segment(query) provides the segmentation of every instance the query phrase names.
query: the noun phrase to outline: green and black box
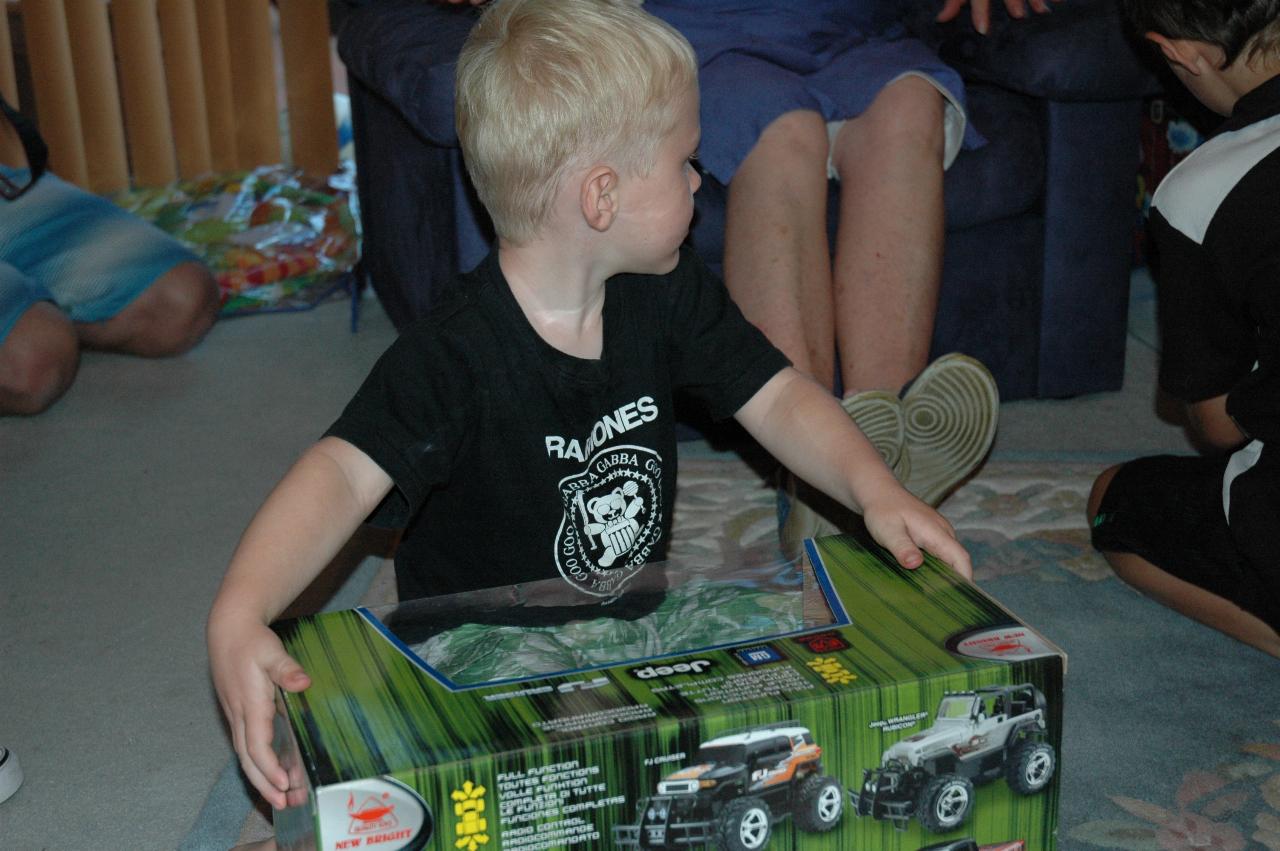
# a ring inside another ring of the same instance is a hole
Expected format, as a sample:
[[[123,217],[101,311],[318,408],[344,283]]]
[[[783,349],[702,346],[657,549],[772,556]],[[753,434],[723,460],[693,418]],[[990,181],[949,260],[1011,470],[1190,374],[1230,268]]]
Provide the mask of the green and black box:
[[[847,849],[1053,849],[1056,839],[1064,654],[992,599],[932,558],[916,571],[899,569],[884,551],[850,536],[812,540],[796,569],[805,572],[808,599],[803,630],[578,670],[462,686],[428,665],[401,639],[404,617],[360,608],[302,618],[277,625],[288,651],[307,669],[313,684],[301,694],[281,694],[275,746],[293,781],[288,808],[274,813],[278,845],[286,849],[461,849],[465,851],[636,848],[722,848],[731,851]]]

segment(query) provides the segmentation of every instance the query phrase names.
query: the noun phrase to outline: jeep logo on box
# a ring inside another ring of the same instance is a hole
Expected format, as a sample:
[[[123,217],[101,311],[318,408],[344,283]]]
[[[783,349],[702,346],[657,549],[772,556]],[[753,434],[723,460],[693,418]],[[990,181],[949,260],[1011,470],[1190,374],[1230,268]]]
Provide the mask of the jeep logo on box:
[[[647,666],[629,669],[629,673],[637,679],[646,680],[680,674],[701,674],[714,665],[710,660],[701,659],[688,662],[680,662],[669,665]]]

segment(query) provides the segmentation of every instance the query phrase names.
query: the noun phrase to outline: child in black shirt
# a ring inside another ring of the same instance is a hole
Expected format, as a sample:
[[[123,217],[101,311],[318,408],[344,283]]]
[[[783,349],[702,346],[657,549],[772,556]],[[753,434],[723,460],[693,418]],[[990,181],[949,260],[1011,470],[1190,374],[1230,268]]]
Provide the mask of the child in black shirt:
[[[213,676],[246,776],[273,806],[283,806],[286,777],[270,748],[274,688],[302,691],[309,681],[267,625],[314,577],[367,516],[409,526],[396,563],[402,599],[559,576],[582,593],[604,599],[616,594],[646,561],[661,558],[670,532],[676,453],[671,394],[686,391],[719,417],[733,416],[784,465],[863,516],[870,533],[907,568],[919,566],[925,546],[968,578],[970,562],[946,520],[905,490],[830,393],[799,373],[749,324],[695,257],[682,249],[700,180],[690,163],[700,136],[695,56],[683,37],[627,0],[499,0],[480,18],[458,62],[457,122],[468,169],[498,232],[497,249],[429,319],[409,330],[386,353],[336,424],[284,477],[246,530],[209,616],[208,635]]]
[[[1088,501],[1094,541],[1121,578],[1168,606],[1271,654],[1280,656],[1280,378],[1280,141],[1280,4],[1274,0],[1201,0],[1126,0],[1127,12],[1137,31],[1159,46],[1174,73],[1204,105],[1229,118],[1221,129],[1166,176],[1153,198],[1150,226],[1157,254],[1162,388],[1186,403],[1192,425],[1209,445],[1225,452],[1215,457],[1156,457],[1139,459],[1103,472]]]

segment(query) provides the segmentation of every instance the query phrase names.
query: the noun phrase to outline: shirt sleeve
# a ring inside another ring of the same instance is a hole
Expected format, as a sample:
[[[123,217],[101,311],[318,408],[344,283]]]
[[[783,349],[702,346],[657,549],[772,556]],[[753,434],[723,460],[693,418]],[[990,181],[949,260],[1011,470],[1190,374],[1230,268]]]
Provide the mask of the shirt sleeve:
[[[754,326],[747,321],[731,298],[723,282],[711,272],[692,250],[686,247],[671,278],[668,293],[667,334],[671,355],[673,387],[691,396],[717,420],[730,418],[768,381],[789,364],[787,358]]]
[[[346,440],[364,452],[390,476],[395,487],[367,521],[375,525],[396,528],[406,525],[422,506],[433,487],[445,484],[467,433],[465,424],[470,414],[470,395],[461,390],[466,386],[465,371],[448,368],[459,360],[450,357],[449,347],[434,328],[419,325],[404,334],[381,356],[360,388],[325,435]]]
[[[1236,354],[1234,379],[1228,389],[1227,412],[1248,435],[1269,443],[1280,439],[1280,295],[1280,197],[1275,189],[1280,185],[1280,153],[1274,153],[1261,160],[1223,203],[1221,227],[1216,219],[1206,236],[1206,248],[1214,268],[1214,283],[1235,318],[1232,346]]]
[[[1254,347],[1257,354],[1256,366],[1233,386],[1227,397],[1227,412],[1248,436],[1269,443],[1280,443],[1280,258],[1275,258],[1271,263],[1261,267],[1248,283],[1251,311],[1256,321]]]
[[[1158,210],[1152,210],[1151,227],[1157,253],[1157,264],[1154,270],[1159,294],[1160,363],[1159,378],[1161,387],[1172,396],[1185,402],[1197,402],[1225,394],[1251,369],[1255,358],[1254,329],[1246,308],[1222,276],[1231,272],[1215,259],[1209,247],[1199,245],[1168,223]]]

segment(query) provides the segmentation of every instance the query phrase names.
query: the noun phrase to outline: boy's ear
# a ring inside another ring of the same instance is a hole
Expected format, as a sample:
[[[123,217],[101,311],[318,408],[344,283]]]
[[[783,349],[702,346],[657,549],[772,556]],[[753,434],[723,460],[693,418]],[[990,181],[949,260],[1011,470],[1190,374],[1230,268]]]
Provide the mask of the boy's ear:
[[[585,221],[592,229],[603,232],[609,228],[618,214],[618,173],[607,165],[596,165],[589,170],[583,180],[581,187],[580,201],[581,211]]]
[[[1172,65],[1178,66],[1190,74],[1197,75],[1201,73],[1200,61],[1203,57],[1195,42],[1183,39],[1173,39],[1155,32],[1147,32],[1145,38],[1158,46],[1167,61]]]

